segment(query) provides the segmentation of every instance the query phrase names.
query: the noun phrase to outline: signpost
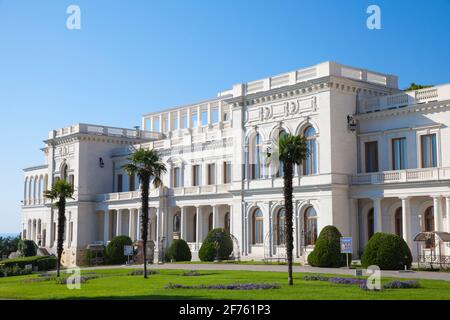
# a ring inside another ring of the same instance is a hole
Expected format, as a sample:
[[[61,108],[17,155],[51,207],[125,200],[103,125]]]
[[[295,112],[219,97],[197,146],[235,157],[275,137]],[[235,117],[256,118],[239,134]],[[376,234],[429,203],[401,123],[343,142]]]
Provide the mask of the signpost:
[[[353,254],[353,250],[352,237],[341,237],[340,240],[340,245],[341,253],[345,253],[346,254],[347,262],[347,268],[349,268],[349,254]]]
[[[127,256],[128,261],[127,264],[131,263],[130,262],[130,256],[133,256],[133,246],[129,245],[125,245],[124,248],[124,255]]]

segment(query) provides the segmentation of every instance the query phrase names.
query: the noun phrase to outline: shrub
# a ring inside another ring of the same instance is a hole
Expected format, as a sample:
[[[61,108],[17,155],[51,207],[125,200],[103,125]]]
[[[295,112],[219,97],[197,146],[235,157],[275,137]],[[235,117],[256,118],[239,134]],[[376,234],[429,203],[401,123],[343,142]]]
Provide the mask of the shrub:
[[[108,264],[123,264],[127,261],[127,257],[124,254],[124,246],[127,245],[132,245],[132,241],[130,237],[126,236],[116,236],[109,242],[105,250],[106,260]]]
[[[322,267],[341,267],[346,266],[346,254],[340,253],[340,239],[342,236],[338,229],[333,226],[325,226],[321,232],[316,242],[314,250],[308,255],[308,262],[311,266]],[[349,255],[349,263],[351,260],[351,255]]]
[[[185,271],[180,275],[183,276],[198,276],[202,275],[197,271],[195,270],[191,270],[189,271]]]
[[[412,258],[411,252],[405,241],[397,235],[384,233],[377,233],[372,236],[367,245],[362,256],[361,261],[362,266],[366,268],[371,265],[376,265],[382,270],[403,270],[406,264],[407,268],[411,268]]]
[[[0,278],[5,277],[18,276],[23,275],[27,275],[32,273],[32,270],[21,268],[17,266],[12,266],[14,267],[3,268],[5,267],[0,268]]]
[[[142,269],[136,269],[132,271],[127,275],[132,276],[140,276],[144,275],[144,270]],[[152,275],[159,274],[159,271],[155,270],[147,270],[147,275]]]
[[[25,257],[29,257],[36,256],[38,247],[34,241],[30,240],[20,240],[18,244],[18,249],[20,256]]]
[[[419,288],[420,286],[419,282],[416,280],[405,280],[407,281],[394,280],[394,281],[384,284],[383,287],[385,289],[404,289],[415,288]]]
[[[192,257],[192,255],[189,247],[186,241],[185,241],[181,239],[176,239],[175,241],[174,239],[166,254],[167,256],[167,260],[170,261],[173,259],[175,261],[191,261]]]
[[[37,267],[39,271],[45,271],[52,270],[56,268],[56,262],[57,260],[55,256],[35,256],[33,257],[23,257],[11,259],[7,259],[0,262],[0,266],[2,265],[6,268],[11,268],[15,266],[21,268],[25,268],[26,265],[32,265],[33,267]]]
[[[4,257],[8,257],[11,253],[16,252],[18,249],[18,243],[20,242],[20,238],[18,237],[5,237],[7,238],[0,237],[0,258]]]
[[[199,251],[199,257],[201,261],[214,261],[216,258],[217,252],[218,250],[218,258],[221,260],[227,260],[230,256],[233,250],[233,242],[229,233],[225,229],[221,228],[217,228],[210,231],[203,242],[201,247]],[[217,251],[216,244],[216,240],[218,244],[218,249]]]

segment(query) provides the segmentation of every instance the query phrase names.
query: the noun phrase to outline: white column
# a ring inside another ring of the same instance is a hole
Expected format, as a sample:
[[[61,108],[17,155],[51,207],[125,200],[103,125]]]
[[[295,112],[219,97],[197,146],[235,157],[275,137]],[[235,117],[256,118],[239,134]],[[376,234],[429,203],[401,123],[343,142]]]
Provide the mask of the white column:
[[[136,218],[136,224],[135,228],[136,236],[136,240],[140,240],[141,237],[140,232],[141,216],[141,209],[137,209],[136,212],[137,217]]]
[[[211,104],[208,104],[207,107],[207,114],[208,126],[211,126],[212,122],[212,109]]]
[[[152,115],[150,118],[150,126],[149,130],[152,131],[153,131],[154,127],[154,123],[152,122],[154,122],[154,118]]]
[[[191,128],[192,126],[192,121],[191,116],[192,118],[191,109],[192,108],[188,108],[186,112],[187,112],[187,128]]]
[[[169,132],[172,131],[172,125],[171,112],[168,112],[167,114],[168,122],[167,120],[168,126],[168,128],[167,128]]]
[[[179,130],[182,129],[182,114],[181,110],[178,110],[178,119],[177,117],[178,124],[178,128]]]
[[[213,210],[213,229],[218,228],[220,226],[219,215],[219,207],[218,205],[214,205],[212,206]]]
[[[223,102],[221,101],[219,101],[218,112],[218,122],[221,123],[222,121],[223,115],[222,117],[223,109]]]
[[[162,132],[160,133],[164,132],[163,123],[163,116],[161,113],[159,116],[159,132]]]
[[[187,222],[186,224],[187,218],[187,207],[181,207],[181,226],[181,239],[186,240],[186,228]]]
[[[161,219],[160,215],[159,208],[156,208],[156,210],[155,214],[157,218],[156,231],[156,247],[159,252],[160,245],[160,241],[161,223]]]
[[[129,236],[133,242],[135,240],[134,227],[134,209],[129,209],[129,222],[128,226],[129,228]]]
[[[201,234],[200,229],[201,210],[199,206],[196,206],[196,247],[198,251],[199,249],[200,238]]]
[[[446,199],[446,214],[447,228],[447,232],[449,232],[450,234],[450,196],[447,196]]]
[[[442,209],[441,203],[442,197],[440,196],[433,196],[434,214],[434,222],[435,226],[434,227],[435,231],[441,231],[441,227],[442,211],[441,213]]]
[[[200,104],[197,108],[197,126],[199,129],[202,125],[201,118],[201,109]]]
[[[374,214],[374,231],[375,233],[380,232],[382,232],[382,222],[381,203],[381,198],[375,198],[371,200],[373,200]]]
[[[117,210],[116,212],[117,216],[116,227],[116,236],[118,236],[122,235],[122,227],[121,229],[122,223],[122,214],[121,210]]]
[[[402,224],[403,238],[407,243],[411,248],[412,243],[411,232],[411,221],[410,202],[410,198],[406,197],[402,197],[401,199],[402,203]]]
[[[110,214],[109,210],[105,210],[104,213],[104,240],[105,246],[110,239]]]

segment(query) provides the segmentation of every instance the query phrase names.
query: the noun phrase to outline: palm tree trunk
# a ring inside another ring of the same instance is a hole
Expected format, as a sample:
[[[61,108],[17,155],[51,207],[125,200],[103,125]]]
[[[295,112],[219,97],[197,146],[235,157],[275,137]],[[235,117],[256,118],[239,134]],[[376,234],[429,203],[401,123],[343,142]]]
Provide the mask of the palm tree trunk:
[[[57,277],[61,276],[60,275],[61,259],[63,251],[64,235],[66,218],[65,215],[65,211],[66,201],[64,197],[60,197],[58,203],[58,220],[57,241]]]
[[[144,278],[147,278],[147,249],[146,251],[147,246],[148,234],[149,212],[149,207],[148,203],[149,199],[149,190],[150,178],[151,177],[147,176],[142,177],[141,186],[142,207],[141,226],[141,232],[143,244],[143,248],[144,270]]]
[[[292,162],[288,161],[283,161],[284,171],[284,197],[286,213],[286,247],[287,251],[288,273],[288,284],[293,285],[292,267],[293,261],[293,202],[293,189],[292,185],[293,175],[293,166]]]

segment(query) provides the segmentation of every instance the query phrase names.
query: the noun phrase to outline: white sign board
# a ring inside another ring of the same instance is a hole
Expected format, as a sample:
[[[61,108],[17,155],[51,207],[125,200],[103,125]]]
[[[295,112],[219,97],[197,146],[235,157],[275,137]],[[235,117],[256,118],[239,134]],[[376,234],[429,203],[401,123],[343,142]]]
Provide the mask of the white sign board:
[[[125,245],[124,248],[124,255],[127,256],[132,256],[133,254],[133,246],[127,245]]]

